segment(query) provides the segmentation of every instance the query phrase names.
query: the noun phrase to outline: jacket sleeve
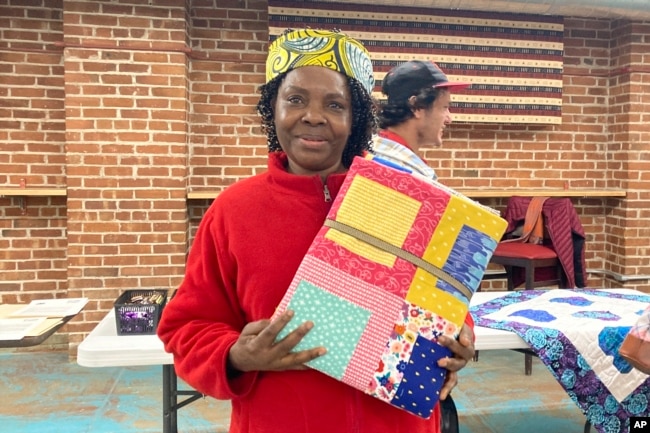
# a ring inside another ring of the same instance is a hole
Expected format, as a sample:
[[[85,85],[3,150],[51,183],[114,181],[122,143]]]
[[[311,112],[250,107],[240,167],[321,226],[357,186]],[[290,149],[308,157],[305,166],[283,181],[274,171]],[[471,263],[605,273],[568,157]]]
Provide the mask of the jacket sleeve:
[[[227,361],[230,348],[237,340],[245,324],[244,313],[239,305],[235,283],[235,262],[224,247],[227,243],[225,232],[220,226],[215,203],[202,219],[187,260],[185,276],[175,295],[164,308],[157,332],[166,350],[174,355],[174,363],[177,374],[191,386],[200,392],[219,399],[230,399],[236,396],[246,394],[253,386],[257,373],[253,372],[238,375],[236,379],[229,379],[227,375]]]
[[[508,225],[504,233],[507,235],[514,231],[519,223],[523,223],[525,219],[527,209],[530,202],[530,197],[524,197],[514,196],[509,199],[508,204],[502,216],[507,221]]]

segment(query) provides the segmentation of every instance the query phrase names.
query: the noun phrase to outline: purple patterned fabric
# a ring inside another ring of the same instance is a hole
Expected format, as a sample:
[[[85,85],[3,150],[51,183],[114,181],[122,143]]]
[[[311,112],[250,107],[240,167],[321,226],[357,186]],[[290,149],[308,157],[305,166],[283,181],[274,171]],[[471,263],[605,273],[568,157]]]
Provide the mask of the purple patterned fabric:
[[[503,296],[482,304],[471,307],[470,311],[477,326],[486,327],[514,332],[527,342],[532,350],[548,368],[570,397],[581,409],[595,429],[601,433],[627,433],[629,429],[629,418],[633,416],[650,416],[650,377],[620,402],[609,391],[574,344],[559,330],[542,326],[548,317],[527,317],[532,320],[538,320],[540,325],[534,326],[518,322],[515,317],[512,321],[498,321],[489,319],[484,316],[498,312],[504,307],[536,298],[547,291],[543,290],[513,291]],[[607,326],[612,319],[610,312],[602,311],[590,316],[602,322],[602,329],[598,335],[598,344],[605,353],[613,357],[613,364],[622,373],[629,372],[632,367],[618,355],[618,348],[630,327]],[[563,302],[574,302],[576,306],[585,301],[579,294],[585,294],[650,303],[650,295],[632,295],[589,289],[573,290],[576,298],[563,298]],[[530,311],[521,314],[529,315]],[[547,312],[552,315],[553,311]]]

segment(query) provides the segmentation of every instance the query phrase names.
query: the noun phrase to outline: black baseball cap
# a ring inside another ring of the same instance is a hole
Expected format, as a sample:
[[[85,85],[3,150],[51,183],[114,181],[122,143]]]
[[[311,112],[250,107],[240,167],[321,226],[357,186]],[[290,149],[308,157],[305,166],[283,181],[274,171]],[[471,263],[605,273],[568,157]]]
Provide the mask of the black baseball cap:
[[[422,88],[430,86],[434,88],[445,88],[451,91],[464,89],[470,86],[471,82],[450,82],[447,77],[437,65],[430,61],[424,61],[414,60],[399,65],[390,70],[383,79],[382,88],[382,92],[387,96],[389,100],[406,100],[419,92]]]

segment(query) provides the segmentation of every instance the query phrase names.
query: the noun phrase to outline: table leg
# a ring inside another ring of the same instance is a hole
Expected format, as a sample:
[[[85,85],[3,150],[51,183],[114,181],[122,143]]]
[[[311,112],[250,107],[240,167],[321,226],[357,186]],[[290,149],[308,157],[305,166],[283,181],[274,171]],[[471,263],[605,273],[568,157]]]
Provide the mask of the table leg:
[[[177,413],[179,409],[195,401],[204,395],[194,390],[178,390],[178,381],[173,364],[165,364],[162,366],[163,370],[163,433],[178,433],[177,418]],[[180,402],[178,400],[179,395],[189,396]]]
[[[163,395],[163,433],[177,433],[176,394],[177,384],[177,380],[173,365],[174,364],[165,364],[162,366]]]
[[[533,355],[530,353],[524,353],[525,357],[525,375],[529,376],[532,375],[532,371],[533,359],[532,360]]]

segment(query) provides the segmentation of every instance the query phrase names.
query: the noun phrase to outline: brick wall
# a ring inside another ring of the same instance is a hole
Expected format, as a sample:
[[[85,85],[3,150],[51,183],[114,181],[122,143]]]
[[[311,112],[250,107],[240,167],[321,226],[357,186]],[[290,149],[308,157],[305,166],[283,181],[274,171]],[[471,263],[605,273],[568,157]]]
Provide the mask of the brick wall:
[[[82,1],[64,1],[64,34],[66,130],[66,158],[68,198],[68,296],[87,296],[91,301],[80,318],[69,325],[73,346],[113,304],[120,292],[129,288],[169,288],[178,285],[183,271],[188,239],[185,193],[188,169],[189,60],[187,56],[189,32],[188,12],[185,2],[151,2],[145,7],[138,1],[104,2]]]
[[[0,197],[0,302],[25,302],[37,297],[88,296],[92,302],[63,331],[72,352],[125,288],[174,287],[181,281],[187,247],[210,200],[186,200],[186,191],[217,190],[266,168],[266,149],[255,110],[257,86],[263,82],[267,31],[266,1],[166,0],[73,1],[69,0],[4,0],[0,12],[0,187],[67,187],[67,197]],[[650,24],[602,19],[566,18],[565,25],[564,117],[562,125],[451,125],[443,149],[428,149],[425,156],[446,184],[456,187],[530,188],[625,188],[629,195],[624,199],[579,198],[574,200],[588,235],[588,269],[602,271],[589,276],[591,286],[634,287],[650,292],[650,280],[633,278],[650,274],[649,233],[650,196],[648,112]],[[502,209],[506,199],[483,199],[486,204]],[[606,273],[632,279],[622,282]],[[496,280],[488,285],[502,287]]]
[[[650,228],[647,223],[650,216],[650,137],[649,109],[650,95],[650,56],[647,49],[650,42],[650,23],[613,22],[611,30],[611,72],[608,78],[610,108],[607,121],[608,129],[608,151],[611,155],[611,163],[607,168],[613,180],[620,183],[627,191],[627,199],[619,206],[612,208],[612,212],[608,215],[606,224],[616,229],[606,232],[606,260],[611,263],[611,269],[622,274],[650,274]],[[649,288],[647,280],[645,288]]]
[[[260,123],[255,108],[258,98],[257,87],[264,81],[266,51],[268,32],[266,5],[264,1],[254,2],[220,1],[204,0],[192,2],[192,22],[191,87],[190,176],[188,188],[192,190],[209,189],[218,190],[243,177],[247,177],[266,168],[266,152],[265,141],[261,136]]]
[[[52,44],[63,39],[61,2],[50,2],[34,7],[3,6],[0,10],[0,158],[0,186],[35,186],[52,185],[65,186],[65,123],[63,61],[60,48]],[[67,289],[66,266],[66,198],[56,197],[2,197],[0,202],[0,298],[2,302],[23,302],[33,296],[65,296]]]

